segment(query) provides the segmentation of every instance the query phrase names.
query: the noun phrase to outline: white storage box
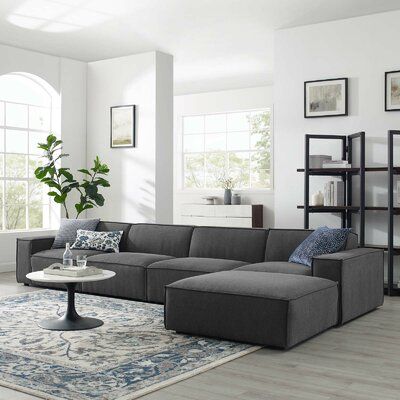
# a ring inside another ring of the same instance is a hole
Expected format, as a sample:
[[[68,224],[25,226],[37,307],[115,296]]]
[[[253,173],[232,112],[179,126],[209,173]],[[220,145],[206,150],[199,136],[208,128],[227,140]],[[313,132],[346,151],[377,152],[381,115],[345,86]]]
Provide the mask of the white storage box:
[[[332,160],[332,156],[326,155],[310,155],[309,158],[309,166],[310,170],[312,168],[314,169],[323,168],[323,162],[326,161],[330,161]]]

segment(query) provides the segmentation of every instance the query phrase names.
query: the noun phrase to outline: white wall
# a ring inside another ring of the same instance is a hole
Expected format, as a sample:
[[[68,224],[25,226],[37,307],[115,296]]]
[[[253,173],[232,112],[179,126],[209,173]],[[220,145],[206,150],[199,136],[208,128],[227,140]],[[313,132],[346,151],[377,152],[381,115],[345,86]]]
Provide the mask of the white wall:
[[[274,84],[275,128],[275,222],[277,227],[303,227],[303,212],[296,209],[296,204],[303,204],[303,175],[296,172],[296,168],[304,166],[304,137],[305,133],[332,134],[353,133],[359,131],[366,131],[366,165],[387,164],[387,149],[386,145],[387,129],[400,129],[400,113],[384,111],[384,72],[400,69],[400,60],[396,50],[396,42],[400,32],[399,18],[400,12],[392,12],[278,31],[275,37],[275,80]],[[339,77],[349,77],[349,117],[343,117],[308,119],[303,118],[303,81]],[[387,197],[387,174],[367,174],[367,205],[386,205]],[[366,239],[367,243],[383,243],[387,241],[386,234],[387,228],[386,213],[373,213],[369,212],[366,219],[367,226]],[[314,215],[311,220],[312,227],[324,224],[327,220],[331,224],[338,223],[338,217],[334,221],[323,215]],[[330,149],[321,145],[312,147],[313,154],[323,154]],[[322,187],[322,181],[314,181],[311,192]]]
[[[168,198],[172,180],[172,150],[170,145],[166,145],[172,136],[172,128],[169,114],[172,106],[172,57],[154,52],[88,63],[87,103],[87,153],[88,167],[96,155],[110,166],[109,180],[112,188],[104,190],[106,202],[102,208],[90,210],[87,214],[91,217],[100,217],[105,220],[133,222],[170,222],[172,218],[172,204]],[[136,148],[110,148],[110,106],[136,104]],[[165,150],[157,164],[155,157]],[[156,117],[157,110],[163,110]]]
[[[69,167],[73,171],[86,167],[86,93],[87,63],[64,58],[60,60],[60,83],[61,105],[61,128],[62,138],[64,142],[64,151],[71,156],[62,159],[63,167]],[[75,217],[75,211],[74,204],[80,199],[77,192],[69,196],[67,204],[72,217]]]
[[[185,115],[225,112],[239,110],[255,109],[267,107],[272,107],[272,96],[273,98],[272,86],[260,87],[214,92],[175,96],[174,101],[174,147],[175,151],[174,158],[174,223],[180,223],[180,208],[183,203],[203,203],[201,198],[205,195],[214,195],[223,198],[223,190],[207,190],[195,192],[182,190],[182,176],[181,153],[182,149],[181,130],[181,117]],[[254,190],[241,190],[242,200],[243,204],[264,204],[264,227],[274,227],[274,196],[273,191],[263,190],[258,191]]]
[[[173,223],[173,61],[172,56],[163,53],[157,52],[156,55],[156,156],[156,222],[161,223]]]
[[[64,161],[62,166],[82,166],[86,165],[85,143],[86,109],[85,111],[86,63],[47,55],[8,46],[0,45],[0,75],[12,72],[23,72],[33,74],[43,79],[53,87],[55,91],[61,95],[61,118],[62,138],[65,144],[65,149],[72,155],[68,163]],[[15,269],[15,251],[16,238],[20,236],[36,236],[45,235],[54,232],[41,230],[36,232],[26,232],[0,233],[0,253],[2,257],[0,261],[0,272]]]

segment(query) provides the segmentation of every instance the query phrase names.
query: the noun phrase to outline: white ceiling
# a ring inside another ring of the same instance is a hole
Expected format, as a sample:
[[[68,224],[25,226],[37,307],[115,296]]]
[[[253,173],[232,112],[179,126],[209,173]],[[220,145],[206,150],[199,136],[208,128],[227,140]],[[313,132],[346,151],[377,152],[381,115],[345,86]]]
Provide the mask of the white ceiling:
[[[382,12],[400,8],[399,0],[200,0],[0,0],[0,42],[7,44],[55,55],[90,61],[155,50],[159,50],[172,54],[175,60],[175,93],[179,94],[264,85],[272,82],[273,66],[273,31],[278,29]]]

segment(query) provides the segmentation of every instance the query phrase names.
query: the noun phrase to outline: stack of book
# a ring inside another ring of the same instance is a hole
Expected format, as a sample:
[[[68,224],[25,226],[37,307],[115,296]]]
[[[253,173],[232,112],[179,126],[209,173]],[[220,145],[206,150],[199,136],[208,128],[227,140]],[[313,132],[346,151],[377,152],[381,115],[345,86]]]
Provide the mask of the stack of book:
[[[345,160],[325,160],[327,161],[323,161],[322,167],[325,168],[351,168],[351,164],[347,163],[349,162]]]
[[[345,202],[344,195],[344,182],[342,181],[330,181],[325,184],[324,191],[324,206],[344,206]]]

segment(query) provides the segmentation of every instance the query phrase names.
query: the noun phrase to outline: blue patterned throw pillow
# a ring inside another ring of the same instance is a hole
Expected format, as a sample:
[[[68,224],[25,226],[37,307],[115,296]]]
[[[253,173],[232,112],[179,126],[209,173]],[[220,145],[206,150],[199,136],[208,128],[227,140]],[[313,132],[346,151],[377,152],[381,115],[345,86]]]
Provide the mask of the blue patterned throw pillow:
[[[347,228],[341,229],[337,229],[329,228],[325,226],[317,229],[308,236],[294,251],[289,258],[289,262],[306,265],[311,267],[313,257],[321,255],[334,253],[344,249],[347,241],[348,235],[352,230]]]
[[[76,240],[71,247],[71,249],[75,249],[96,250],[107,252],[112,252],[119,253],[119,244],[122,237],[123,231],[110,231],[104,232],[83,230],[79,229],[77,232],[77,236]]]

